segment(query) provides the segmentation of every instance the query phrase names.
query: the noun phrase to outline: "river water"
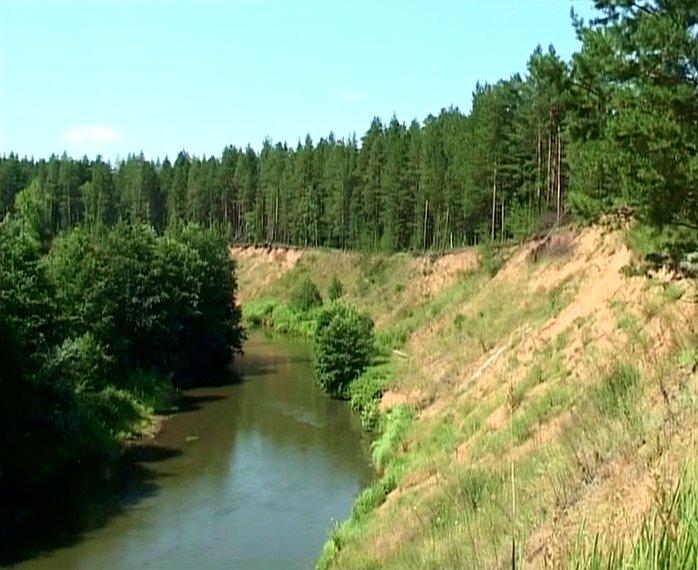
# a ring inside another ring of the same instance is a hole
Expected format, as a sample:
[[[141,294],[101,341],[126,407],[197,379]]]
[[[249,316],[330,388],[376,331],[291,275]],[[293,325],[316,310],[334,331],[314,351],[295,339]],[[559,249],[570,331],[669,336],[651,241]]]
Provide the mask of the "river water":
[[[238,381],[223,386],[189,390],[186,395],[186,409],[167,420],[154,445],[145,448],[141,458],[124,476],[119,489],[95,494],[87,485],[70,499],[70,506],[53,518],[53,528],[23,555],[19,567],[26,570],[60,569],[205,568],[250,568],[271,569],[312,568],[333,522],[347,517],[354,496],[370,481],[370,469],[358,422],[346,404],[326,398],[314,383],[307,345],[289,339],[268,339],[256,333],[245,343],[245,356],[237,360]]]

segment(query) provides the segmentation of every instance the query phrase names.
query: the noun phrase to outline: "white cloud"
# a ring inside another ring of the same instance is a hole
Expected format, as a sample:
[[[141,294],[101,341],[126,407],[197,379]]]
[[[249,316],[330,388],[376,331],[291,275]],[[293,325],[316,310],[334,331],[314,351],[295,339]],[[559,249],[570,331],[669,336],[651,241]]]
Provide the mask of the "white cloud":
[[[341,88],[334,91],[334,95],[338,98],[346,102],[354,103],[358,102],[365,101],[367,97],[364,93],[352,89],[346,88]]]
[[[101,125],[85,125],[68,129],[62,133],[62,140],[71,144],[85,145],[89,146],[106,144],[116,142],[120,140],[120,136],[119,132],[109,126]]]

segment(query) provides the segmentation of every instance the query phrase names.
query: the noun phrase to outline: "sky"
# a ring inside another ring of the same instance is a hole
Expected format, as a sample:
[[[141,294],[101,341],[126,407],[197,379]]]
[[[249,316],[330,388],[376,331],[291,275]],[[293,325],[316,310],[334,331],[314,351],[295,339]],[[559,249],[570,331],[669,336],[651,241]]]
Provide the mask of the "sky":
[[[565,60],[579,47],[570,21],[570,8],[585,16],[592,14],[590,0],[117,0],[0,0],[0,155],[15,151],[22,156],[47,157],[52,153],[113,159],[142,151],[147,158],[174,157],[182,148],[195,155],[219,155],[226,145],[260,147],[266,137],[294,145],[308,133],[315,141],[332,131],[338,137],[364,134],[375,115],[387,122],[394,114],[402,121],[420,120],[452,105],[467,112],[476,82],[492,82],[526,70],[526,61],[536,45],[553,45]]]

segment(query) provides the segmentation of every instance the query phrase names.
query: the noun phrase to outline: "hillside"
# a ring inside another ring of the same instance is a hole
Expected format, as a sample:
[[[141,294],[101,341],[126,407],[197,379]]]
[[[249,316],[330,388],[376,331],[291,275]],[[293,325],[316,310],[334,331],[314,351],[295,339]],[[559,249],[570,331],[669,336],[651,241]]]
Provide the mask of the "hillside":
[[[462,568],[510,566],[513,537],[518,566],[539,567],[585,565],[624,546],[628,552],[643,528],[659,532],[661,524],[679,534],[695,515],[698,360],[696,284],[666,270],[639,272],[639,258],[628,248],[626,232],[599,226],[585,229],[568,229],[535,241],[497,251],[466,249],[440,256],[370,255],[329,250],[234,248],[231,255],[238,261],[240,300],[247,316],[263,303],[284,304],[297,280],[309,275],[324,293],[335,274],[344,286],[345,297],[374,318],[383,357],[373,373],[382,384],[380,429],[372,453],[378,469],[377,482],[357,499],[350,520],[335,528],[320,563],[345,568],[390,567]],[[682,470],[684,487],[693,488],[692,500],[668,508]],[[271,325],[277,313],[269,309]]]

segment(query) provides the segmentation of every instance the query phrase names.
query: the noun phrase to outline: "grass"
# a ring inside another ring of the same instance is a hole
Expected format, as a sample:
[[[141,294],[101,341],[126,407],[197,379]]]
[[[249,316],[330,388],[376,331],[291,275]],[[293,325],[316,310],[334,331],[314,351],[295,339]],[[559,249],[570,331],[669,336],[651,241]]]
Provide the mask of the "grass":
[[[401,405],[389,409],[381,418],[383,424],[380,437],[373,442],[371,446],[371,458],[373,463],[379,471],[384,471],[396,452],[400,443],[405,439],[406,434],[414,419],[413,412],[409,406]]]
[[[373,464],[381,474],[377,481],[362,491],[355,500],[352,506],[350,518],[334,528],[330,534],[330,538],[325,544],[317,565],[318,568],[328,568],[337,558],[345,544],[360,533],[366,521],[385,500],[388,494],[393,491],[404,475],[404,463],[395,460],[395,453],[413,425],[414,417],[412,409],[408,406],[396,406],[380,417],[380,434],[371,446],[371,456]]]
[[[696,348],[690,347],[685,346],[681,348],[677,357],[677,362],[679,366],[683,369],[688,370],[693,370],[698,364],[698,343]]]
[[[531,436],[535,427],[552,418],[566,408],[571,399],[570,392],[563,387],[554,386],[522,408],[514,415],[512,422],[512,434],[516,443],[522,443]]]
[[[690,569],[698,567],[698,469],[695,463],[689,463],[684,468],[675,489],[670,493],[661,493],[655,497],[655,506],[645,518],[637,538],[629,545],[615,541],[610,537],[596,534],[591,542],[582,533],[578,539],[577,547],[571,558],[569,566],[576,569],[601,570],[668,569]]]
[[[602,380],[600,384],[593,393],[591,397],[596,407],[601,413],[614,418],[629,417],[635,408],[634,401],[638,391],[640,374],[636,366],[630,363],[616,362]]]
[[[269,298],[250,301],[243,305],[243,324],[252,327],[264,327],[283,334],[293,334],[305,337],[312,337],[320,307],[316,307],[309,310],[303,310],[288,304]]]
[[[684,290],[681,286],[676,283],[671,282],[667,285],[664,290],[665,297],[671,301],[677,301],[682,298],[684,294]]]
[[[375,481],[357,497],[348,519],[333,529],[318,565],[323,568],[455,568],[511,566],[511,540],[516,539],[516,564],[544,565],[530,553],[540,545],[540,530],[548,531],[558,566],[587,567],[596,555],[604,569],[617,544],[623,544],[624,568],[645,568],[661,549],[681,553],[681,545],[661,538],[661,528],[648,522],[658,540],[650,549],[649,532],[644,539],[613,527],[611,536],[602,531],[619,500],[609,468],[616,466],[630,478],[687,453],[678,443],[696,431],[694,371],[698,359],[695,338],[681,331],[690,305],[682,301],[686,287],[653,285],[623,289],[602,310],[611,309],[621,335],[600,335],[596,313],[582,314],[570,327],[551,339],[535,334],[570,304],[584,282],[584,267],[557,282],[542,282],[540,275],[576,259],[573,248],[557,259],[544,255],[500,274],[501,250],[481,252],[482,266],[460,272],[433,290],[435,265],[407,254],[373,256],[317,250],[284,277],[259,288],[255,300],[274,299],[273,308],[245,309],[250,316],[260,312],[259,322],[274,314],[276,304],[288,304],[288,292],[301,276],[310,275],[324,293],[334,273],[342,278],[345,299],[375,317],[380,359],[352,384],[351,404],[376,439],[371,451],[378,471]],[[378,412],[379,397],[388,387],[404,395],[419,391],[417,407],[398,407],[387,415]],[[590,520],[590,540],[574,553],[572,547],[585,516]],[[502,355],[479,380],[472,380],[474,371],[500,349]],[[638,235],[634,246],[656,252],[657,237]],[[647,556],[630,567],[636,543],[642,539]],[[617,245],[610,244],[593,255],[611,255]],[[512,509],[512,468],[517,510]],[[657,330],[663,334],[662,347],[655,347]],[[667,518],[658,513],[657,524]]]

